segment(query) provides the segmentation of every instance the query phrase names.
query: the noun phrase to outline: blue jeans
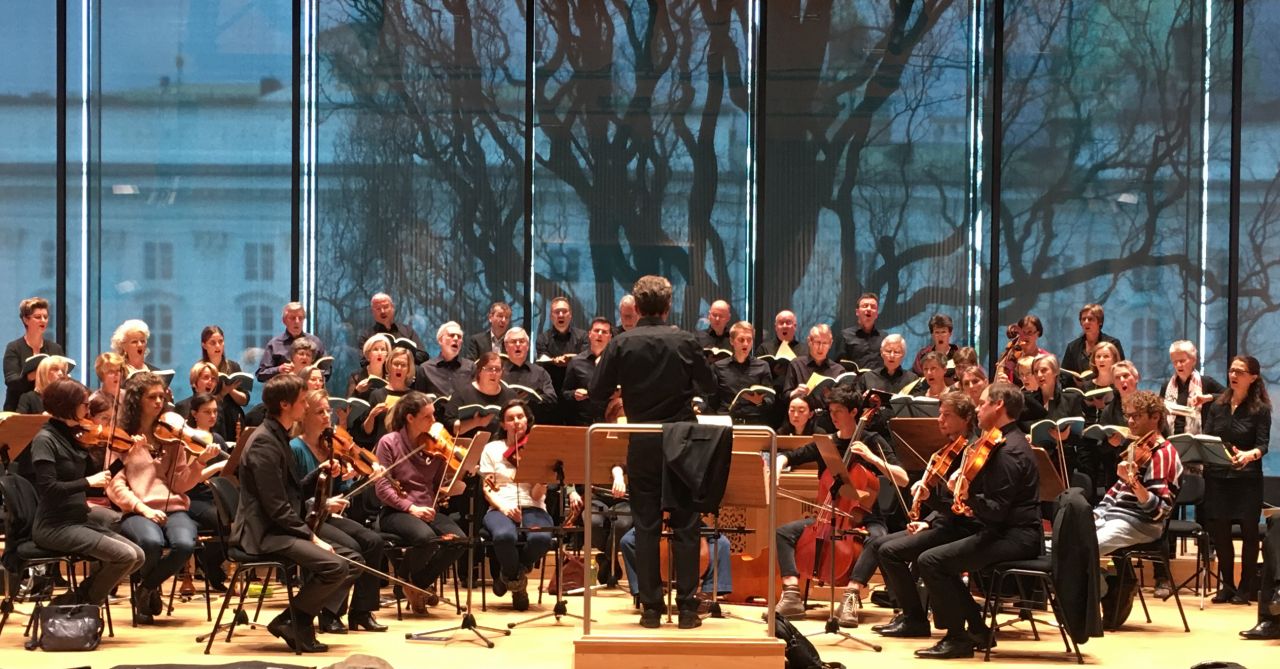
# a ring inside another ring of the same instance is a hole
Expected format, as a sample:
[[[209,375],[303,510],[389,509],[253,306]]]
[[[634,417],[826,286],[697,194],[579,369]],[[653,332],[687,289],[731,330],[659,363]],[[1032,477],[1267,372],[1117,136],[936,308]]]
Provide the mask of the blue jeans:
[[[503,580],[514,581],[522,574],[527,573],[540,558],[552,547],[553,537],[550,532],[522,532],[525,536],[525,545],[522,553],[516,545],[522,528],[538,527],[543,528],[552,528],[556,525],[547,512],[535,507],[526,507],[521,509],[522,516],[521,528],[517,528],[515,522],[496,509],[489,510],[484,517],[483,522],[492,539],[495,555]]]
[[[711,537],[705,538],[712,559],[717,560],[717,565],[709,565],[701,580],[701,592],[712,592],[715,575],[718,570],[719,593],[732,593],[730,542],[724,535],[716,535],[716,545],[711,545]],[[624,565],[627,571],[629,587],[633,595],[638,595],[638,581],[635,566],[636,555],[635,532],[633,528],[625,534],[619,543],[619,549],[622,555]]]
[[[167,519],[163,527],[140,515],[130,514],[122,520],[121,533],[141,548],[144,554],[144,561],[137,573],[141,586],[155,589],[180,570],[195,550],[197,531],[196,522],[184,511],[175,511],[167,514]],[[170,549],[167,555],[163,554],[166,546]]]

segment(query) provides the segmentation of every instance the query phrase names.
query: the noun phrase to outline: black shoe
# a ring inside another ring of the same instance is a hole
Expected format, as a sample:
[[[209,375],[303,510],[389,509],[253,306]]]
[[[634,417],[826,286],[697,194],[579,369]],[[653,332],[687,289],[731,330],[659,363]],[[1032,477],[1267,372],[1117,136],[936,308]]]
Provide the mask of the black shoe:
[[[997,641],[992,637],[990,628],[985,625],[974,625],[970,624],[968,633],[974,642],[975,650],[984,651],[988,650],[988,640],[990,640],[990,647],[994,649],[997,645]]]
[[[1251,629],[1239,632],[1240,636],[1246,639],[1257,640],[1263,640],[1280,639],[1280,623],[1268,620],[1264,620],[1259,622]]]
[[[224,580],[218,581],[212,581],[208,583],[208,587],[211,592],[220,593],[225,593],[227,590],[227,586]]]
[[[74,605],[82,603],[81,599],[75,591],[71,590],[66,591],[54,597],[50,601],[50,605],[54,606],[63,605]]]
[[[1267,613],[1272,616],[1280,616],[1280,587],[1277,587],[1274,594],[1266,604],[1265,607]]]
[[[874,625],[870,628],[873,632],[878,633],[889,627],[903,623],[906,619],[905,614],[900,613],[895,615],[886,623]]]
[[[654,629],[659,628],[661,624],[661,612],[657,609],[647,608],[642,611],[640,619],[640,625],[645,628]]]
[[[149,613],[140,611],[134,614],[134,621],[135,625],[152,625],[155,623],[154,616]]]
[[[325,610],[320,613],[319,620],[318,631],[322,633],[341,634],[347,634],[348,630],[343,624],[339,617]]]
[[[315,636],[315,630],[310,619],[305,619],[301,621],[295,620],[293,624],[295,632],[295,637],[296,649],[304,653],[323,653],[328,651],[329,647],[325,644],[318,641]]]
[[[1212,603],[1217,604],[1229,603],[1236,594],[1234,588],[1220,588],[1211,600]]]
[[[1235,605],[1247,605],[1251,603],[1247,595],[1242,592],[1238,591],[1230,597],[1229,603]]]
[[[871,593],[870,598],[871,603],[880,608],[897,608],[897,601],[889,591],[885,590],[876,590]]]
[[[377,622],[372,612],[349,613],[347,624],[349,629],[358,631],[362,629],[366,631],[379,632],[384,632],[388,630],[387,626]]]
[[[159,615],[163,612],[164,608],[163,594],[160,587],[150,589],[149,612],[153,615]]]
[[[931,630],[927,622],[923,623],[907,621],[906,619],[896,624],[886,626],[878,631],[879,634],[886,637],[901,638],[927,638],[931,636]]]
[[[530,603],[529,595],[527,590],[512,591],[512,605],[514,610],[519,611],[527,611],[529,607]]]
[[[917,658],[930,659],[973,658],[975,647],[966,634],[964,638],[949,636],[945,637],[932,647],[918,650],[914,653]]]
[[[268,631],[274,636],[283,640],[292,651],[296,648],[296,635],[292,623],[291,612],[287,609],[270,621],[267,626]]]
[[[492,591],[495,596],[498,597],[505,595],[508,590],[508,586],[506,580],[503,576],[499,575],[492,578]]]
[[[423,589],[425,590],[424,599],[427,606],[432,607],[439,605],[439,597],[434,586],[429,586]]]
[[[680,610],[678,620],[678,629],[692,629],[702,626],[702,619],[696,611],[686,610]]]

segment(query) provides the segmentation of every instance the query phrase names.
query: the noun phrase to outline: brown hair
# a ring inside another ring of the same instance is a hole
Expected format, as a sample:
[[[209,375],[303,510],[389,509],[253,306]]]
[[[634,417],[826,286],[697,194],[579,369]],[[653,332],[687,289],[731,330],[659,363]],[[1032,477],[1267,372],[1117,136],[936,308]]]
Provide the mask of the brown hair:
[[[958,391],[950,391],[943,394],[939,401],[941,406],[945,406],[958,416],[966,421],[971,432],[976,428],[977,422],[977,415],[976,406],[970,397],[965,393]]]
[[[393,431],[398,431],[404,429],[410,416],[416,416],[424,407],[432,404],[431,399],[425,394],[419,391],[410,391],[397,402],[390,415],[389,428]]]
[[[295,402],[306,386],[305,379],[295,374],[287,373],[278,375],[269,379],[263,388],[262,401],[266,407],[268,416],[278,418],[282,411],[284,402]]]
[[[1090,303],[1083,306],[1078,313],[1078,320],[1082,320],[1085,315],[1091,315],[1095,317],[1098,322],[1100,329],[1104,322],[1104,312],[1103,308],[1100,304]]]
[[[76,380],[64,377],[54,381],[44,388],[41,394],[44,410],[57,419],[75,420],[77,416],[77,409],[88,400],[90,394],[88,389],[82,384]]]
[[[45,298],[37,297],[31,297],[21,301],[19,307],[20,319],[24,320],[33,314],[36,309],[43,309],[48,311],[49,307],[49,303]]]
[[[1123,401],[1123,410],[1127,413],[1141,413],[1157,416],[1161,427],[1165,425],[1165,418],[1167,414],[1167,409],[1163,398],[1155,393],[1150,391],[1141,390],[1135,392]],[[1142,435],[1134,435],[1135,438]]]
[[[1003,409],[1006,416],[1016,420],[1022,412],[1024,405],[1024,399],[1021,388],[1007,382],[997,382],[988,386],[986,390],[989,402],[1003,402]]]
[[[670,310],[672,299],[672,286],[669,280],[664,277],[653,275],[646,275],[641,277],[634,283],[632,293],[635,297],[637,310],[642,317],[653,317],[660,316]]]

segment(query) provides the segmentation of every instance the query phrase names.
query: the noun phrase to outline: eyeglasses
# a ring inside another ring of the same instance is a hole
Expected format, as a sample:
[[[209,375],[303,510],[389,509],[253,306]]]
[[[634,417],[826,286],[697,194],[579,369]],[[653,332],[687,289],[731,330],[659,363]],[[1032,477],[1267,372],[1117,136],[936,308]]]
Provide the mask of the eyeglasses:
[[[487,366],[483,367],[481,371],[493,373],[500,373],[503,371],[501,366]]]

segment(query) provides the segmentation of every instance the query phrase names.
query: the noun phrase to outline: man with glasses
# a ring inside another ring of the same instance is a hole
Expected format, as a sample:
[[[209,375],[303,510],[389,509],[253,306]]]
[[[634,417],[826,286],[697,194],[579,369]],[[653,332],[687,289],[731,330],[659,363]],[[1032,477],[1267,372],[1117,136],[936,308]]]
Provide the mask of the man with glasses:
[[[449,321],[438,328],[436,339],[441,349],[439,355],[431,358],[420,365],[414,379],[414,389],[439,396],[452,396],[455,387],[469,382],[474,372],[474,361],[460,357],[463,335],[462,327],[456,321]]]
[[[529,360],[530,342],[528,334],[523,328],[517,327],[506,330],[503,347],[508,356],[503,362],[503,384],[515,392],[518,397],[528,403],[533,411],[536,419],[535,424],[558,424],[562,423],[556,393],[549,373],[542,367]]]

